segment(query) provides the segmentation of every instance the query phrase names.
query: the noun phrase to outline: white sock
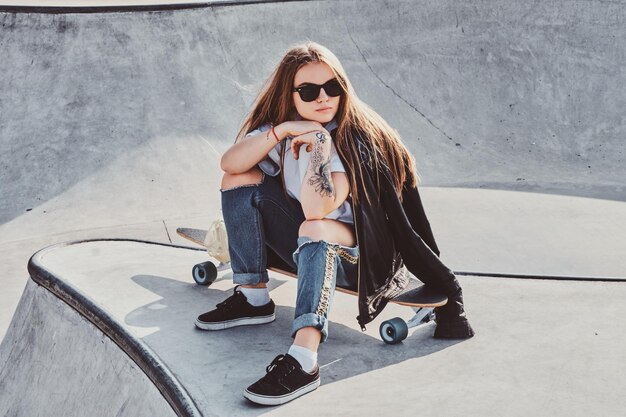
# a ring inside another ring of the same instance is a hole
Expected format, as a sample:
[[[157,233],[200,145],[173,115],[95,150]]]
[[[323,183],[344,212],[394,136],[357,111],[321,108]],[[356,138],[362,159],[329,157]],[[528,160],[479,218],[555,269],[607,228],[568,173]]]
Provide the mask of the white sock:
[[[264,305],[270,302],[270,297],[268,288],[250,288],[240,287],[239,289],[246,297],[248,302],[252,305],[256,307]]]
[[[304,347],[295,345],[291,345],[288,354],[298,360],[304,371],[310,373],[314,368],[317,363],[317,352],[314,352]]]

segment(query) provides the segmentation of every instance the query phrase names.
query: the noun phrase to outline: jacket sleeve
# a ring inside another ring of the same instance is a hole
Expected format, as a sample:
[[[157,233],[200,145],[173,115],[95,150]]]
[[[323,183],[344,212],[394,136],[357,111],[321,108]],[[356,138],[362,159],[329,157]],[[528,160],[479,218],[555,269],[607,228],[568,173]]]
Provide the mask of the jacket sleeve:
[[[413,229],[424,241],[437,256],[440,256],[440,252],[437,245],[429,222],[426,215],[419,193],[418,188],[405,183],[405,185],[402,191],[402,206],[407,217]]]
[[[412,186],[408,180],[411,176],[409,168],[410,162],[406,160],[410,155],[405,155],[404,165],[407,179],[403,184],[401,201],[395,191],[389,168],[385,166],[381,166],[383,172],[378,172],[378,180],[385,192],[383,193],[387,202],[386,207],[387,215],[403,219],[405,227],[419,236],[424,243],[438,256],[441,256],[429,222],[426,215],[417,186]],[[389,199],[393,199],[392,204],[389,203]]]
[[[420,220],[418,214],[413,216],[420,221],[419,225],[423,228],[422,232],[431,238],[425,238],[413,227],[405,210],[393,187],[386,187],[382,193],[381,200],[388,217],[388,225],[391,230],[397,247],[408,270],[424,283],[440,290],[449,296],[455,294],[459,287],[453,272],[442,262],[433,248],[437,249],[430,229],[426,219]],[[410,191],[407,196],[415,201],[420,197],[415,188],[415,192]],[[411,199],[403,203],[411,207]]]

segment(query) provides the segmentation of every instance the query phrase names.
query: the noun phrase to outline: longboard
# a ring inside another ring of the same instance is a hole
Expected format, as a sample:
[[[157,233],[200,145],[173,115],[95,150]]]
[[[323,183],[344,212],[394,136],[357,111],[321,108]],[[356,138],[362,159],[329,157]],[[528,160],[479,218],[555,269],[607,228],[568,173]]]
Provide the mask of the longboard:
[[[410,307],[416,309],[415,316],[406,322],[400,318],[396,318],[382,322],[380,329],[380,335],[384,342],[390,344],[398,343],[407,337],[409,328],[420,326],[435,319],[433,308],[447,304],[447,297],[425,286],[417,278],[412,277],[406,287],[397,295],[388,302]],[[222,262],[216,263],[209,261],[194,265],[191,274],[198,285],[209,285],[215,281],[219,271],[230,270],[230,262]],[[224,254],[216,256],[210,251],[216,247],[207,230],[192,228],[179,228],[175,231],[180,236],[207,249],[211,257],[224,260]],[[286,276],[297,279],[297,274],[283,269],[270,267],[268,269]],[[337,286],[336,291],[356,296],[357,292],[350,289]]]

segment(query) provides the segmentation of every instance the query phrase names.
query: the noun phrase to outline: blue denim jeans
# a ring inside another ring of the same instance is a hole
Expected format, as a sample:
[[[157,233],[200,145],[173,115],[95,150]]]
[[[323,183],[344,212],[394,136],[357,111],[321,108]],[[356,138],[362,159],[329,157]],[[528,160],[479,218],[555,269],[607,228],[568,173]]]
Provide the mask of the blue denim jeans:
[[[279,179],[264,174],[261,183],[236,187],[222,191],[222,210],[228,237],[234,283],[251,285],[269,281],[267,270],[268,247],[287,265],[298,273],[297,295],[294,321],[292,327],[292,338],[300,328],[313,326],[322,332],[322,342],[326,341],[328,334],[328,317],[336,284],[356,291],[358,247],[348,247],[324,241],[313,241],[310,237],[298,237],[300,225],[306,220],[300,203],[284,193]]]

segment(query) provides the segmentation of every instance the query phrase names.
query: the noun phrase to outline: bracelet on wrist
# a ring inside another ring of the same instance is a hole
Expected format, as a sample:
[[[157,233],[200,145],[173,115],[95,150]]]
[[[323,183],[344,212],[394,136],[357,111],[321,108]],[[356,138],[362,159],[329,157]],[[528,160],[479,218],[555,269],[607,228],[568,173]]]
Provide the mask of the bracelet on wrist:
[[[274,129],[274,126],[272,126],[271,129],[271,131],[275,138],[278,144],[279,142],[280,144],[280,140],[277,135]]]

